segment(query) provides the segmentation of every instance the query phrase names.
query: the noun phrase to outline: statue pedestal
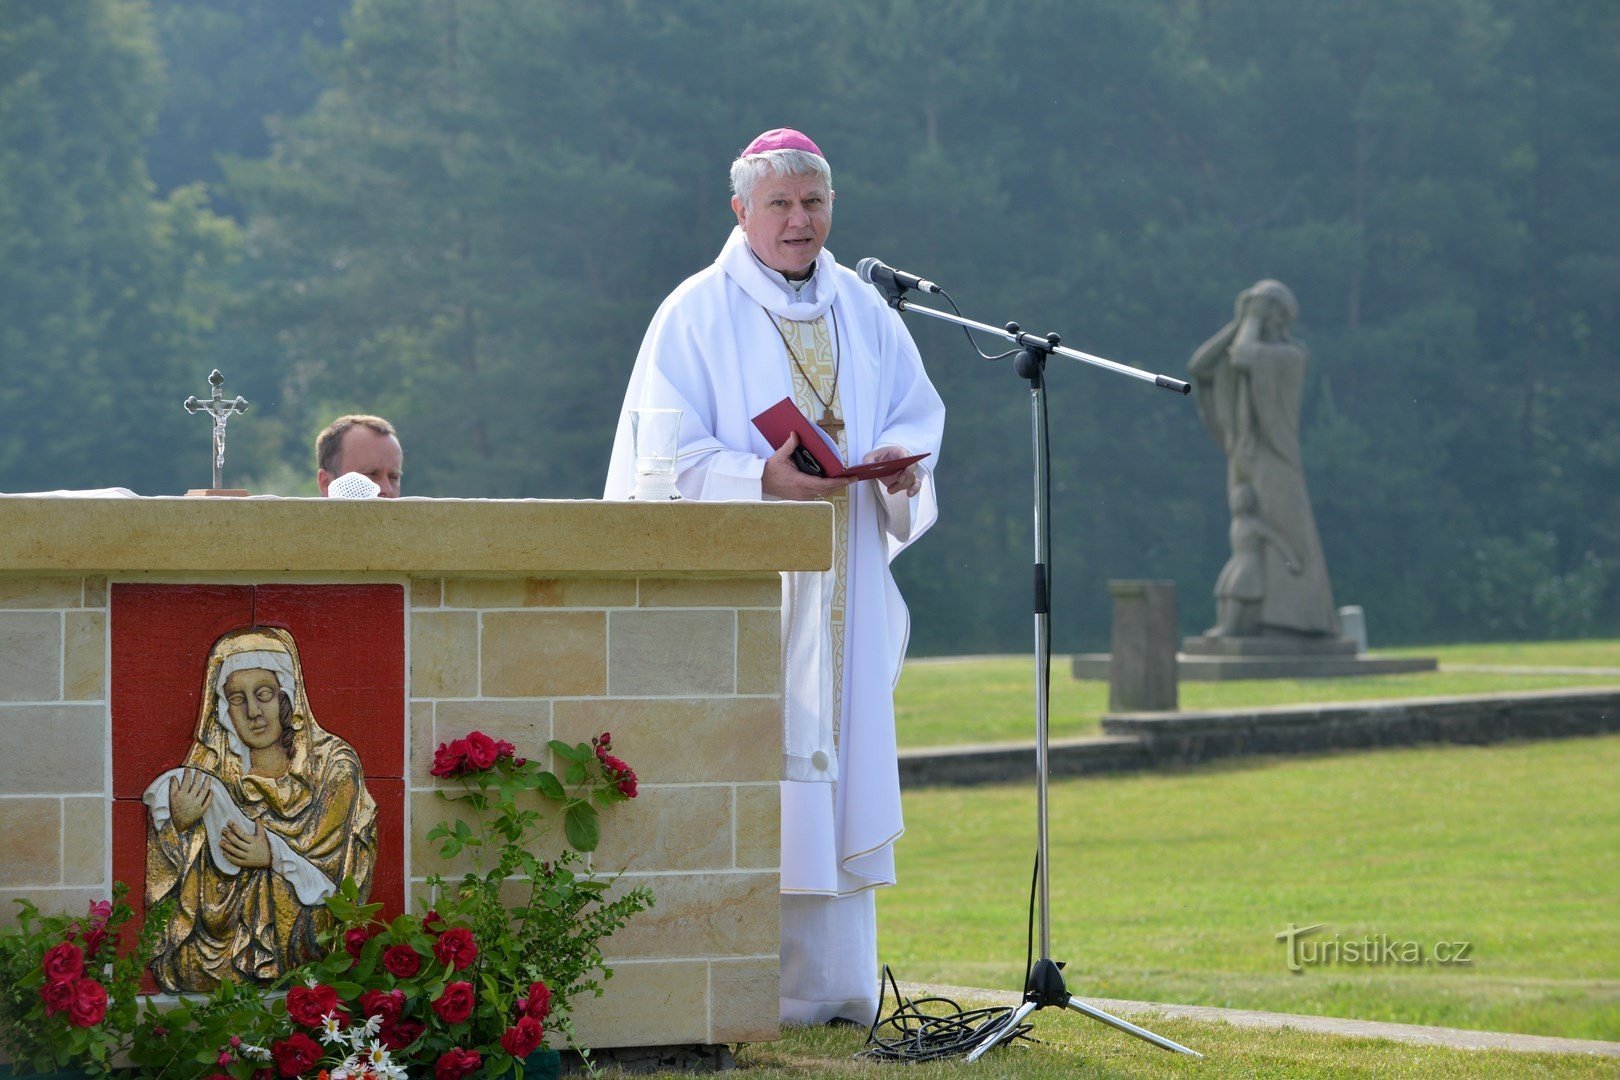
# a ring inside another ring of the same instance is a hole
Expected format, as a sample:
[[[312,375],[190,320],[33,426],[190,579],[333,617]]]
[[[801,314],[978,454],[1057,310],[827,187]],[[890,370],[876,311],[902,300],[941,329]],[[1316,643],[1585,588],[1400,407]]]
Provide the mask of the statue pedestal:
[[[379,809],[377,885],[413,909],[428,874],[462,870],[441,860],[425,833],[444,812],[430,775],[436,745],[477,729],[525,748],[612,731],[617,752],[640,773],[641,797],[608,810],[594,866],[651,887],[657,903],[605,944],[614,975],[603,998],[576,1002],[575,1025],[582,1043],[599,1048],[764,1041],[778,1036],[780,693],[780,570],[826,570],[832,559],[833,512],[826,503],[624,503],[527,501],[0,497],[0,918],[12,918],[14,897],[29,897],[46,912],[77,911],[144,873],[145,784],[178,761],[197,724],[205,657],[218,635],[246,624],[279,626],[298,638],[316,721],[355,746]]]

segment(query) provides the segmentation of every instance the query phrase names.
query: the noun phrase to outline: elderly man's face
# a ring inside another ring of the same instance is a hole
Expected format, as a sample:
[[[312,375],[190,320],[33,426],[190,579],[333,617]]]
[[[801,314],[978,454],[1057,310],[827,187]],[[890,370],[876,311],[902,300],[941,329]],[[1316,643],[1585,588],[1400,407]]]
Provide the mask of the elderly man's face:
[[[754,253],[766,265],[792,279],[800,279],[808,275],[827,238],[835,194],[818,175],[781,176],[773,173],[765,177],[755,186],[748,206],[734,195],[731,205]]]
[[[401,492],[402,466],[402,448],[396,437],[383,434],[362,425],[355,425],[343,434],[335,471],[318,470],[317,480],[321,495],[326,498],[331,481],[348,472],[358,472],[377,483],[382,498],[398,498]]]

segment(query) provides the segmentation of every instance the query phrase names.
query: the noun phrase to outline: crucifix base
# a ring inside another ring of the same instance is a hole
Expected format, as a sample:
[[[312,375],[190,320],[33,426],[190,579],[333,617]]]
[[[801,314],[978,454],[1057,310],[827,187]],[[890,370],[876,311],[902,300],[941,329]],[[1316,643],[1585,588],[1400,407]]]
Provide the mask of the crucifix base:
[[[189,489],[186,493],[186,497],[248,497],[251,493],[246,489],[236,489],[211,488],[207,489]]]

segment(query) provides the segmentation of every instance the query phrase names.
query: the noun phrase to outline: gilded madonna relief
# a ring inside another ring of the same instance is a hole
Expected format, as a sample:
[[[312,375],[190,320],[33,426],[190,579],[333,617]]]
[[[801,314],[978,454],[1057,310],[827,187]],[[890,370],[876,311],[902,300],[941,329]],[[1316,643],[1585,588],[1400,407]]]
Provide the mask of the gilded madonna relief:
[[[176,903],[151,966],[158,985],[168,992],[207,991],[224,981],[268,984],[296,966],[322,955],[318,935],[333,924],[324,902],[349,875],[368,896],[377,859],[376,805],[367,791],[359,757],[347,741],[322,729],[311,712],[295,640],[285,629],[251,627],[225,633],[210,650],[193,741],[182,763],[153,780],[142,797],[148,811],[145,904]]]

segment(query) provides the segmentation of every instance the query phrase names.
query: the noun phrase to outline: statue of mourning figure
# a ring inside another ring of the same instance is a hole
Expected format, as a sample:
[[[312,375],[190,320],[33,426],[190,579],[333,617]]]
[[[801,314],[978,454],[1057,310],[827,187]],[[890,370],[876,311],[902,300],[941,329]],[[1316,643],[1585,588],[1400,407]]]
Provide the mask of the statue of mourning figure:
[[[1187,639],[1182,649],[1189,654],[1221,655],[1354,653],[1355,643],[1341,637],[1327,571],[1308,495],[1298,436],[1308,352],[1288,334],[1299,308],[1291,291],[1279,281],[1263,280],[1238,295],[1234,319],[1197,350],[1188,364],[1199,413],[1217,445],[1227,454],[1231,556],[1216,582],[1218,621],[1200,637]]]
[[[303,963],[325,955],[318,937],[335,923],[325,903],[345,877],[354,877],[363,897],[369,893],[377,854],[376,805],[366,790],[359,757],[347,741],[320,728],[311,711],[293,635],[278,628],[252,627],[226,633],[213,645],[206,668],[193,742],[181,766],[164,772],[149,785],[143,797],[149,813],[145,898],[148,908],[167,900],[175,904],[150,967],[157,984],[168,992],[208,991],[227,981],[266,985]]]

